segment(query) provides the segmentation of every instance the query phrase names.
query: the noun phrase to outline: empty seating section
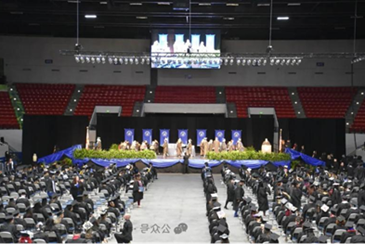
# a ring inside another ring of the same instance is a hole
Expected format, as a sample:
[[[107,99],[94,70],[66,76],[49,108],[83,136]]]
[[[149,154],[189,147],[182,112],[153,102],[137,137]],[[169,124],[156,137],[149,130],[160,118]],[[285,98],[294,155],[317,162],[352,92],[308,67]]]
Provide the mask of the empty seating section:
[[[287,88],[275,87],[226,87],[225,90],[227,103],[235,103],[237,112],[237,116],[240,118],[244,118],[248,117],[248,107],[274,107],[278,118],[296,118],[295,114]]]
[[[308,118],[344,118],[348,109],[351,104],[353,98],[357,91],[355,88],[352,93],[352,88],[348,87],[302,87],[297,89],[298,93],[305,113]]]
[[[26,114],[41,115],[63,115],[68,104],[71,96],[75,88],[75,85],[69,84],[17,84],[16,87],[22,103]]]
[[[81,97],[76,108],[75,115],[86,115],[90,117],[92,115],[95,106],[122,106],[122,116],[131,116],[135,102],[144,100],[145,92],[145,86],[127,86],[105,85],[86,85],[84,89]]]
[[[15,129],[19,128],[19,125],[15,115],[14,109],[11,103],[10,98],[8,92],[3,91],[5,92],[0,92],[0,128],[11,129]]]
[[[352,125],[351,129],[355,131],[361,132],[365,132],[365,99],[362,103],[362,104],[356,115],[354,122]]]
[[[157,103],[215,103],[216,99],[215,88],[213,87],[201,87],[179,86],[157,86],[156,90],[154,102]]]

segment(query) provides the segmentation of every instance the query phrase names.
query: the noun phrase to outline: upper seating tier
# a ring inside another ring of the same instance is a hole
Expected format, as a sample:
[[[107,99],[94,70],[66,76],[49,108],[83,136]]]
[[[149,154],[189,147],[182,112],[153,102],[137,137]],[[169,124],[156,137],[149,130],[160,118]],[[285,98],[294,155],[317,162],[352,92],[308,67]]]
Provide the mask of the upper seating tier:
[[[190,86],[157,86],[156,90],[154,102],[157,103],[216,103],[215,87],[198,87]]]
[[[10,97],[8,92],[4,91],[5,92],[0,92],[0,128],[9,129],[18,129],[19,125],[16,117],[14,109],[11,103]]]

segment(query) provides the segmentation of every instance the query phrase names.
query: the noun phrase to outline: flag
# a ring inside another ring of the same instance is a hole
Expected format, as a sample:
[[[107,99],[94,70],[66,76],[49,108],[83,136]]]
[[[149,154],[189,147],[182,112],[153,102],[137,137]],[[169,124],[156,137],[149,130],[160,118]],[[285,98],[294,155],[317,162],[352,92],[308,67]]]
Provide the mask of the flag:
[[[197,129],[197,146],[198,146],[200,145],[202,140],[206,137],[206,130],[201,129]]]
[[[148,144],[151,144],[152,140],[152,129],[143,129],[143,141],[147,141]]]
[[[167,140],[169,144],[169,129],[160,129],[160,144],[162,145],[164,143],[164,139],[168,139]]]
[[[187,144],[188,136],[188,130],[186,129],[179,129],[178,132],[178,138],[180,138],[182,140],[183,144]]]
[[[215,130],[215,138],[216,136],[221,143],[225,137],[225,130]]]
[[[243,131],[239,130],[232,130],[232,139],[234,144],[237,144],[238,139],[241,139],[241,132]]]
[[[134,140],[134,129],[125,129],[125,140],[130,142],[131,144]]]

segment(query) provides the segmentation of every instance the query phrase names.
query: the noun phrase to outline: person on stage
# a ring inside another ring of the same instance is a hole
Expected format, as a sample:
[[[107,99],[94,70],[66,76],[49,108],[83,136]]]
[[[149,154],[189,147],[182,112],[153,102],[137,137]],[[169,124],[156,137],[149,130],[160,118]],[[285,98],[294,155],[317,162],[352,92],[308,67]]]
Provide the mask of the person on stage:
[[[206,157],[206,156],[209,151],[209,144],[207,138],[204,138],[204,145],[203,143],[204,149],[204,157]]]
[[[141,176],[139,173],[135,175],[135,177],[133,189],[133,195],[134,203],[138,202],[137,203],[139,208],[140,208],[142,198],[143,200],[144,188],[143,181],[141,180]]]
[[[95,145],[94,149],[100,151],[98,150],[102,150],[102,145],[101,138],[99,137],[97,137],[97,141]]]
[[[209,140],[208,147],[208,152],[209,152],[213,151],[213,140],[211,140],[213,139]]]
[[[241,139],[238,139],[237,144],[236,148],[237,146],[237,151],[243,152],[244,151],[244,147],[241,141]]]
[[[163,146],[162,144],[163,150],[163,158],[166,158],[168,154],[168,141],[166,137],[164,140]]]
[[[219,153],[220,145],[220,140],[219,142],[218,137],[216,137],[213,144],[214,151],[215,153]]]
[[[227,148],[229,152],[232,152],[234,149],[234,145],[233,140],[230,140],[228,143]]]
[[[176,144],[176,155],[179,159],[182,155],[182,142],[181,138],[179,138]]]
[[[188,156],[191,157],[192,157],[192,153],[193,147],[191,138],[190,140],[189,138],[186,150]]]
[[[226,140],[227,139],[223,138],[220,149],[221,152],[226,152],[227,151],[227,147]]]
[[[140,147],[140,151],[142,151],[148,149],[147,144],[145,141],[143,141]]]
[[[205,156],[205,151],[204,153],[205,146],[204,141],[205,143],[205,138],[203,139],[202,140],[199,146],[200,146],[200,155],[201,157]]]

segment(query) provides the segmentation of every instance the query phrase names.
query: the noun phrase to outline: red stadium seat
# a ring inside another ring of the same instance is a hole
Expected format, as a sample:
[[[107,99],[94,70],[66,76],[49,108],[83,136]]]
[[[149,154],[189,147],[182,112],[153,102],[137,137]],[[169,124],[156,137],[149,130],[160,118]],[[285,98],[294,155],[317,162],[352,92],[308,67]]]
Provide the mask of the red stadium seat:
[[[17,120],[13,106],[12,106],[8,92],[0,92],[0,128],[7,129],[19,129],[19,125]]]
[[[215,87],[204,87],[182,86],[158,86],[156,90],[154,102],[157,103],[216,103]]]

